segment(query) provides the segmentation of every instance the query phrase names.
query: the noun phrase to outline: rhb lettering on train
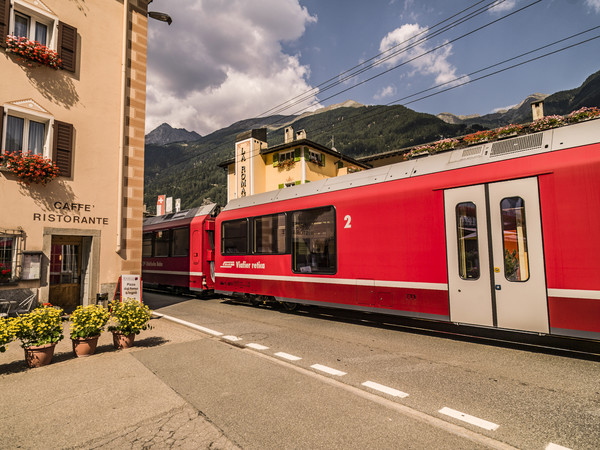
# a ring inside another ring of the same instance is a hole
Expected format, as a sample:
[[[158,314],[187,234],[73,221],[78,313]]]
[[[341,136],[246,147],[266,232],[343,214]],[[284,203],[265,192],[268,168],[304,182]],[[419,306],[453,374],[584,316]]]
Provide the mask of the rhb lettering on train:
[[[142,267],[163,267],[163,263],[159,261],[143,261],[142,265],[144,266]]]
[[[220,268],[225,268],[229,269],[234,267],[241,269],[266,269],[266,264],[259,261],[254,263],[243,261],[224,261]]]

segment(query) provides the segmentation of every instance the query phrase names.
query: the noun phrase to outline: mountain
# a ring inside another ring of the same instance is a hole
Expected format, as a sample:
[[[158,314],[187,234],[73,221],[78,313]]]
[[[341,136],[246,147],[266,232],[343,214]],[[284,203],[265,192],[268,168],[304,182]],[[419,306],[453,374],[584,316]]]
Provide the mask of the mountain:
[[[166,139],[167,144],[158,144],[147,141],[145,148],[145,201],[151,211],[155,207],[157,195],[165,194],[182,200],[183,209],[201,205],[206,198],[223,206],[226,201],[226,172],[217,165],[233,156],[236,134],[255,128],[267,127],[269,147],[283,143],[285,126],[292,125],[296,131],[305,129],[310,140],[329,147],[333,146],[343,154],[355,158],[412,146],[448,137],[456,137],[487,128],[494,128],[511,123],[526,123],[531,121],[531,111],[530,102],[544,98],[544,115],[564,115],[584,106],[600,106],[600,71],[586,79],[580,87],[546,96],[542,94],[532,94],[515,107],[483,116],[456,116],[446,112],[438,116],[416,112],[402,106],[367,106],[349,101],[297,116],[286,116],[280,115],[242,120],[208,135],[184,142],[180,139]]]
[[[506,110],[502,110],[481,116],[477,115],[461,116],[456,116],[450,113],[441,113],[436,116],[448,123],[457,124],[467,124],[472,125],[476,124],[488,128],[495,128],[514,123],[522,123],[532,121],[531,103],[546,99],[548,95],[536,93],[529,96],[520,103]]]
[[[176,142],[184,142],[195,141],[203,137],[194,131],[188,131],[182,128],[172,128],[168,123],[163,123],[145,136],[145,144],[164,145]]]
[[[540,100],[544,100],[544,115],[564,115],[584,107],[600,106],[600,71],[588,77],[580,87],[570,90],[560,91],[551,95],[539,94],[532,94],[519,104],[507,110],[484,115],[457,116],[450,113],[441,113],[436,116],[449,124],[461,124],[473,126],[478,125],[487,128],[495,128],[514,123],[526,123],[532,121],[531,103]]]

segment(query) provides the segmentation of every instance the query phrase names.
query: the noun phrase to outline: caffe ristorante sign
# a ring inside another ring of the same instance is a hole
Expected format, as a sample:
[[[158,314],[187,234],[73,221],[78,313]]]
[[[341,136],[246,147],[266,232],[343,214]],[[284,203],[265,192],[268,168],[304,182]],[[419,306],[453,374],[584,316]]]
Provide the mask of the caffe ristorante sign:
[[[52,210],[48,212],[33,212],[33,221],[47,222],[52,223],[62,223],[83,224],[102,225],[104,226],[109,225],[109,218],[98,216],[94,214],[95,205],[79,203],[57,201],[52,204]]]

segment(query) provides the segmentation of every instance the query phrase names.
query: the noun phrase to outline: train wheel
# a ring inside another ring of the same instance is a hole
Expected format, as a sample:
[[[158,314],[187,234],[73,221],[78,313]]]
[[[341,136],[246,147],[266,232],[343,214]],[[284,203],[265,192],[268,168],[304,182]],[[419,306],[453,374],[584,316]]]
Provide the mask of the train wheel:
[[[290,311],[294,311],[297,307],[297,303],[285,302],[281,302],[285,309],[285,310]]]

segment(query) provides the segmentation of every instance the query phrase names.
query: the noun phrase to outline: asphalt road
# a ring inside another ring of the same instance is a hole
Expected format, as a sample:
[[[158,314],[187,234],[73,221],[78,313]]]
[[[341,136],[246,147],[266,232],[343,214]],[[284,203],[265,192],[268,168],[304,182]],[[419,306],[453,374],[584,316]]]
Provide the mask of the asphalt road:
[[[150,349],[134,355],[166,384],[202,413],[230,439],[242,448],[450,448],[600,449],[600,362],[562,353],[533,351],[513,345],[496,345],[477,339],[458,338],[442,333],[409,329],[367,314],[344,314],[324,308],[308,308],[292,313],[265,307],[251,307],[219,299],[201,300],[144,292],[144,301],[160,313],[199,325],[211,338]]]

